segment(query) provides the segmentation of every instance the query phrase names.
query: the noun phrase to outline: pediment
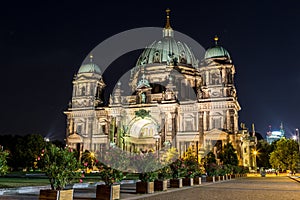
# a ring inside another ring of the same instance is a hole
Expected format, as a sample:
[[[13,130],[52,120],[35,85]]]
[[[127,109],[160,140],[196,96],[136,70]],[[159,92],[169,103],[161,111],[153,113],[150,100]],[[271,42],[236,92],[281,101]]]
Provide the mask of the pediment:
[[[67,142],[70,143],[83,143],[83,137],[75,133],[70,135],[67,137]]]
[[[205,139],[218,140],[223,140],[227,139],[228,133],[222,130],[218,129],[211,129],[213,130],[206,131],[204,134]]]

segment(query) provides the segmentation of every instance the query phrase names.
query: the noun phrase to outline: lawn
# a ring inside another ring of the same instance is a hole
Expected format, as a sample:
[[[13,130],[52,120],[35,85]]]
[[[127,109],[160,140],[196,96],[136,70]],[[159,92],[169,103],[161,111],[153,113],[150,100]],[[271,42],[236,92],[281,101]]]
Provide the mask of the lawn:
[[[37,186],[48,185],[49,183],[48,179],[44,178],[14,178],[0,177],[0,188],[12,188],[16,187],[33,186]]]
[[[34,186],[38,186],[49,185],[49,181],[45,176],[33,177],[26,177],[24,173],[11,173],[9,177],[0,177],[0,188],[12,188],[19,187]],[[85,183],[92,183],[97,182],[101,180],[99,175],[97,174],[86,174],[86,176],[81,178],[84,184]],[[138,179],[138,174],[127,174],[125,179],[134,179],[132,180]],[[79,177],[77,181],[77,179],[72,182],[74,183],[79,182]]]

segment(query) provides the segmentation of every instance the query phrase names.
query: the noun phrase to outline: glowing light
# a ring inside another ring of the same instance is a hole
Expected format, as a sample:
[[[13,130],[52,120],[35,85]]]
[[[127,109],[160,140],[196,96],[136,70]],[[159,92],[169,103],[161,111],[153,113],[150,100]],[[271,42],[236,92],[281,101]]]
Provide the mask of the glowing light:
[[[94,152],[90,152],[90,156],[91,158],[95,158],[95,153]]]

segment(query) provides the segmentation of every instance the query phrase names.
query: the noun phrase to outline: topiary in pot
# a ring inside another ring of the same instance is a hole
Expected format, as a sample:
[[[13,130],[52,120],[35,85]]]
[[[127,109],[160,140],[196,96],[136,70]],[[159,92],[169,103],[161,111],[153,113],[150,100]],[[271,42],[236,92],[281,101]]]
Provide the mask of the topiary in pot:
[[[55,193],[59,196],[62,196],[59,191],[64,189],[70,182],[76,178],[79,178],[80,173],[77,172],[79,168],[79,163],[72,149],[68,148],[60,148],[53,145],[49,145],[43,152],[40,159],[39,163],[42,169],[45,173],[49,180],[51,186],[51,190],[55,190],[59,192]],[[40,194],[40,199],[45,199],[41,195],[47,197],[47,194],[41,190]],[[73,199],[73,191],[69,192]]]

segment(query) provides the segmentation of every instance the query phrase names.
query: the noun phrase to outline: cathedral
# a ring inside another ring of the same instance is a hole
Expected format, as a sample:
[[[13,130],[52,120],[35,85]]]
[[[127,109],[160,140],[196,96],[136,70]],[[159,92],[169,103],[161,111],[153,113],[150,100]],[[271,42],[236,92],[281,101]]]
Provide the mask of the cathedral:
[[[66,141],[68,145],[82,152],[86,150],[99,153],[111,145],[117,146],[125,151],[138,153],[150,151],[158,151],[166,148],[175,147],[182,156],[190,147],[201,158],[212,150],[216,155],[226,143],[231,142],[237,151],[240,165],[253,167],[251,150],[255,144],[253,137],[244,127],[239,131],[238,118],[238,112],[241,108],[237,100],[237,94],[234,81],[235,67],[228,51],[219,44],[218,37],[214,37],[214,45],[206,50],[204,59],[198,60],[189,46],[181,41],[177,41],[170,23],[169,9],[167,11],[166,22],[161,38],[145,48],[131,71],[128,85],[131,90],[131,95],[124,95],[122,89],[123,83],[118,82],[110,97],[108,105],[104,105],[102,95],[107,83],[103,80],[100,68],[90,55],[90,62],[82,65],[73,79],[73,92],[69,107],[65,112],[67,119]]]

